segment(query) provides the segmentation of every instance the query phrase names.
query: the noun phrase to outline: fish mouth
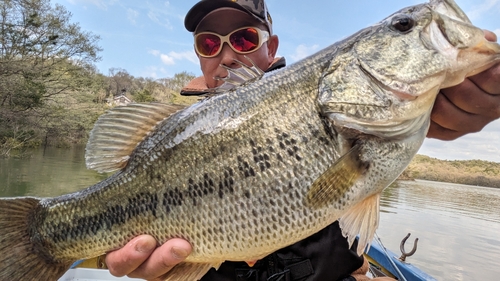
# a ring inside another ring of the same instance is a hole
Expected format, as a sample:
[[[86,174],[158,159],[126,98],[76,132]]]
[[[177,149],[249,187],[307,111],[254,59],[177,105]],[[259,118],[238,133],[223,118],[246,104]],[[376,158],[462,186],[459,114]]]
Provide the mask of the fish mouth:
[[[428,7],[433,11],[439,14],[444,15],[452,19],[472,25],[472,23],[468,17],[462,10],[454,1],[446,0],[430,0]]]
[[[381,122],[374,122],[370,120],[365,121],[343,115],[333,114],[329,115],[330,120],[332,120],[335,125],[341,128],[346,128],[361,132],[365,135],[369,135],[387,139],[401,139],[413,134],[421,128],[427,129],[430,123],[430,116],[431,110],[428,110],[427,112],[415,118],[403,120],[397,120]]]
[[[489,68],[500,61],[500,45],[496,42],[488,41],[485,37],[483,30],[473,25],[469,18],[453,0],[432,0],[427,5],[431,12],[434,19],[428,28],[428,41],[438,51],[445,56],[455,61],[455,67],[452,68],[457,72],[451,71],[446,82],[440,88],[446,88],[456,85],[463,81],[464,77],[468,77],[479,73]],[[468,60],[474,60],[478,62],[474,67],[464,67],[465,64],[469,64]]]
[[[418,96],[413,95],[410,93],[403,92],[401,91],[393,90],[392,93],[397,97],[402,100],[412,101],[418,98],[416,97]]]

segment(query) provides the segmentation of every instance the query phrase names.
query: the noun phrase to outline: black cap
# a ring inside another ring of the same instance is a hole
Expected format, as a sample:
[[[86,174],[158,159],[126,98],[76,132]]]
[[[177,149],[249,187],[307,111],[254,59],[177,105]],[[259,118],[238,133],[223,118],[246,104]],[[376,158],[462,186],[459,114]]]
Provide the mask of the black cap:
[[[220,8],[235,8],[251,15],[266,25],[272,34],[272,20],[264,0],[201,0],[190,9],[186,15],[184,23],[187,30],[191,32],[195,31],[197,26],[204,17],[213,11]]]

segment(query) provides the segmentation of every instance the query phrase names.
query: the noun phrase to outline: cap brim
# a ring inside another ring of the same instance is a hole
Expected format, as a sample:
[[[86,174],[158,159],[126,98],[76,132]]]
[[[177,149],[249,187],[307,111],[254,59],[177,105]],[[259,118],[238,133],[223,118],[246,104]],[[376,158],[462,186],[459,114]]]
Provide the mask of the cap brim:
[[[263,20],[259,18],[252,13],[236,3],[225,0],[223,1],[217,1],[211,0],[213,1],[201,1],[196,4],[190,9],[186,15],[184,23],[187,30],[191,32],[195,31],[197,26],[204,17],[213,11],[220,8],[234,8],[240,10],[253,16],[262,22]]]

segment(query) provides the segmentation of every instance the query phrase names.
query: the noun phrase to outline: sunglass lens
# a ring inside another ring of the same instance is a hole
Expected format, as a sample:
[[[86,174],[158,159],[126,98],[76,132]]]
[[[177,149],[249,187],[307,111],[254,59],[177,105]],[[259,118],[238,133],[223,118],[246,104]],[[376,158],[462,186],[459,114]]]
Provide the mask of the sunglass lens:
[[[199,53],[206,56],[212,56],[217,53],[220,47],[221,47],[221,43],[220,38],[215,35],[211,34],[199,34],[196,39],[196,46]]]
[[[252,51],[258,47],[259,43],[259,35],[257,31],[253,28],[247,28],[245,29],[239,30],[235,32],[231,35],[229,39],[231,44],[237,51],[242,52],[248,52]]]

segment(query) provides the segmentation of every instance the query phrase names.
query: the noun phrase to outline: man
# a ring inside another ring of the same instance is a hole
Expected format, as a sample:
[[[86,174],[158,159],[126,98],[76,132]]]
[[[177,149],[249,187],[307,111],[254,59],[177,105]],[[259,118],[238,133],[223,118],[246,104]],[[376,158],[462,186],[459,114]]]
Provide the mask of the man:
[[[199,58],[203,76],[191,81],[182,92],[190,94],[203,93],[206,89],[220,86],[223,82],[213,77],[226,77],[227,72],[220,64],[232,68],[239,68],[234,59],[250,64],[245,56],[251,59],[259,68],[269,70],[284,66],[284,60],[275,58],[279,42],[278,37],[272,33],[272,21],[263,0],[257,1],[235,0],[201,0],[186,14],[185,23],[187,30],[195,34],[195,49]],[[361,275],[352,273],[363,265],[363,259],[348,249],[346,239],[342,237],[337,221],[311,237],[276,252],[258,262],[253,268],[243,263],[225,262],[217,272],[213,269],[201,280],[267,280],[310,280],[363,280],[362,274],[367,268],[360,269]],[[500,65],[497,66],[467,80],[458,86],[442,90],[437,99],[431,116],[432,123],[427,137],[450,140],[471,132],[479,131],[488,123],[500,116]],[[158,248],[154,237],[144,235],[135,238],[122,249],[109,253],[106,258],[107,265],[113,275],[120,276],[126,275],[151,280],[160,280],[163,275],[189,255],[191,248],[189,242],[179,239],[171,239]],[[218,45],[211,41],[229,34],[244,37],[247,32],[255,32],[260,39],[252,45],[228,42]],[[492,41],[496,41],[496,35],[486,31],[485,36]],[[244,27],[258,28],[260,30],[240,30]],[[355,275],[355,279],[349,275]]]

